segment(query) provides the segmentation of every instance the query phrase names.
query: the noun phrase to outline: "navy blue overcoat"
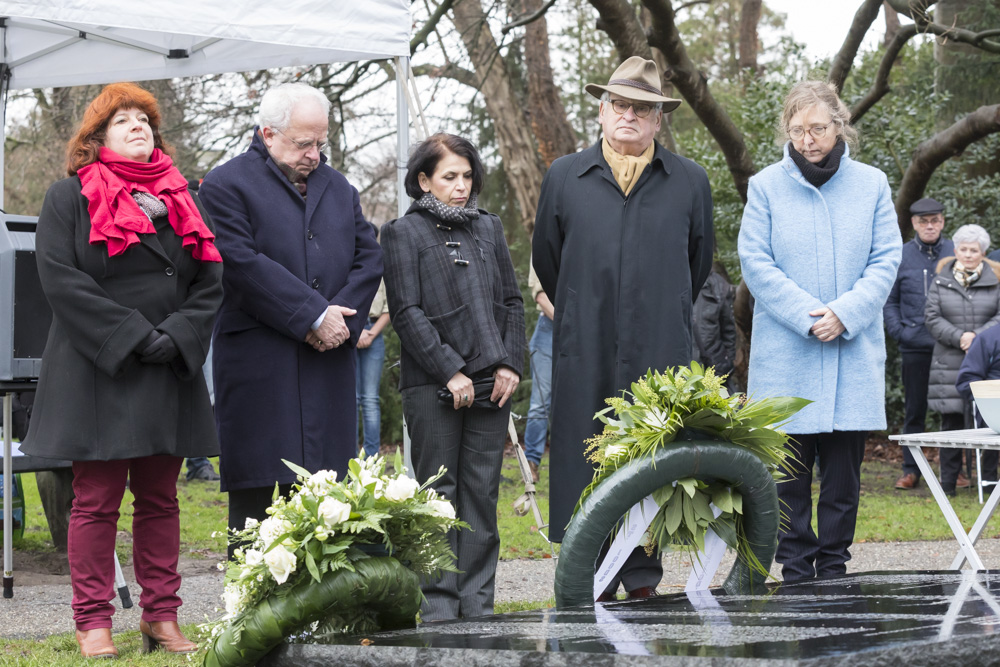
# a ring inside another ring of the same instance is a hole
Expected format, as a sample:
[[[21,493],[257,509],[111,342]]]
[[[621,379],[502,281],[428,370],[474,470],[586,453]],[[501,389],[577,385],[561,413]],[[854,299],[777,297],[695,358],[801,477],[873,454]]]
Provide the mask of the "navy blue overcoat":
[[[213,334],[216,416],[221,448],[222,491],[243,489],[295,482],[295,474],[280,461],[286,459],[311,470],[331,469],[345,475],[347,461],[356,454],[355,346],[382,276],[382,254],[372,227],[362,216],[358,192],[343,175],[324,163],[309,175],[305,199],[279,170],[256,130],[249,150],[206,175],[199,193],[217,226],[217,245],[224,259],[224,297]],[[358,313],[346,319],[352,338],[338,348],[318,353],[304,340],[312,324],[330,304],[354,308]]]

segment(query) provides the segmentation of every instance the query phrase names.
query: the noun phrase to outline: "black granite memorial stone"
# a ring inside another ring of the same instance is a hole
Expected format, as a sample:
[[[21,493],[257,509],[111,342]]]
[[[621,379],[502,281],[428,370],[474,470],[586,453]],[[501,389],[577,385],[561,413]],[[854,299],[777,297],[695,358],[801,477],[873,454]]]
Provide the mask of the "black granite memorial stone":
[[[561,666],[602,667],[670,665],[807,665],[815,667],[861,665],[951,666],[1000,665],[1000,572],[908,572],[865,573],[813,582],[776,586],[763,595],[725,595],[719,590],[556,610],[550,609],[419,625],[416,629],[344,637],[334,644],[284,644],[259,663],[273,667],[289,665],[481,667],[492,666],[556,667]]]

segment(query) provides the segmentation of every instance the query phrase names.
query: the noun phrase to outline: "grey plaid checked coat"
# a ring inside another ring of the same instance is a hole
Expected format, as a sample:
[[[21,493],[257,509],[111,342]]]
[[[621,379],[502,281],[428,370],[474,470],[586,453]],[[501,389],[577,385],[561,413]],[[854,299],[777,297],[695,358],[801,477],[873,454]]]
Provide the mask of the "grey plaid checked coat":
[[[391,320],[401,342],[400,389],[431,384],[442,386],[459,370],[468,375],[505,365],[522,375],[525,346],[525,324],[522,298],[499,217],[481,210],[480,218],[463,224],[445,224],[428,212],[411,207],[406,215],[385,225],[382,230],[382,244],[385,262],[385,283]]]

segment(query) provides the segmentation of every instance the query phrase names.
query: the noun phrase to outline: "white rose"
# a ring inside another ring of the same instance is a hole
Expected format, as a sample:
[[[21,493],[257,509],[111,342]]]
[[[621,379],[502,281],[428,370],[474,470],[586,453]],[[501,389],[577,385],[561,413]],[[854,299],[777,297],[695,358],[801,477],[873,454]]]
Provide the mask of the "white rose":
[[[263,562],[263,555],[261,551],[254,549],[248,549],[246,552],[245,561],[246,565],[252,568],[257,566]]]
[[[242,591],[238,584],[234,583],[227,584],[222,597],[223,599],[227,615],[231,617],[238,613],[242,604]]]
[[[253,528],[257,526],[259,522],[257,519],[251,517],[247,517],[245,521],[245,529],[249,529]]]
[[[373,494],[376,499],[383,497],[384,484],[382,480],[372,474],[372,472],[366,469],[362,469],[360,473],[360,480],[361,486],[365,487],[374,484],[373,490]]]
[[[328,526],[333,527],[345,521],[349,518],[351,511],[351,505],[345,503],[333,498],[327,498],[320,503],[318,508],[318,512],[324,523]]]
[[[272,516],[261,522],[259,533],[265,548],[269,547],[279,536],[291,532],[293,527],[291,523],[286,520]]]
[[[279,585],[284,583],[292,572],[296,570],[296,558],[294,554],[283,547],[279,545],[264,554],[263,558],[272,576]]]
[[[398,476],[388,482],[385,491],[385,497],[389,500],[395,502],[400,502],[413,497],[420,486],[414,479],[406,476]]]
[[[427,503],[431,508],[434,515],[440,517],[448,519],[454,519],[456,515],[454,508],[450,502],[444,499],[433,499]]]
[[[336,483],[337,479],[337,472],[329,470],[320,470],[312,475],[307,482],[307,486],[316,489],[327,489]]]

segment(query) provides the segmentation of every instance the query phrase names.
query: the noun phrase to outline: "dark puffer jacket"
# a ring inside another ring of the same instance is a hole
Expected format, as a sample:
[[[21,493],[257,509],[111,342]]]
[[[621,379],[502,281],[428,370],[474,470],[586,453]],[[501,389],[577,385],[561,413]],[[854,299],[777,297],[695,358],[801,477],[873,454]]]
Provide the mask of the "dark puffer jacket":
[[[954,277],[953,270],[956,259],[948,256],[938,263],[936,275],[929,289],[925,315],[925,325],[936,341],[933,352],[928,395],[930,408],[942,414],[963,413],[963,400],[956,387],[958,372],[965,355],[960,346],[960,339],[963,333],[970,331],[978,334],[1000,322],[1000,263],[987,260],[981,277],[968,288],[962,287]]]

